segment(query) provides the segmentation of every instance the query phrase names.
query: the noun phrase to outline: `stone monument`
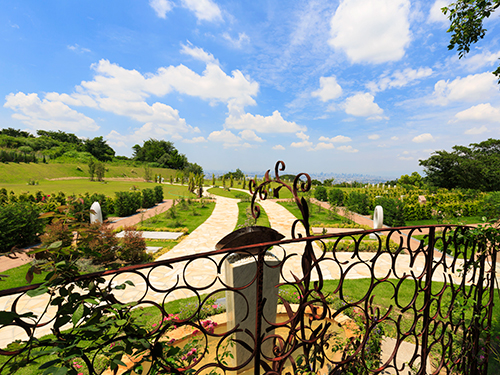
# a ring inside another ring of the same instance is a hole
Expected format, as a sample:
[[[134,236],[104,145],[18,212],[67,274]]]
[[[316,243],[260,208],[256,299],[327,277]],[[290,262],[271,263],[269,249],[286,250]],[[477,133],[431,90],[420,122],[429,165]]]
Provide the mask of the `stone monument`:
[[[92,224],[97,222],[102,223],[103,221],[102,211],[99,202],[95,201],[91,206],[90,211],[90,223]]]
[[[373,229],[379,229],[383,227],[383,207],[379,205],[378,204],[375,208],[373,218]],[[377,237],[376,233],[372,233],[368,236],[372,239],[376,239]]]

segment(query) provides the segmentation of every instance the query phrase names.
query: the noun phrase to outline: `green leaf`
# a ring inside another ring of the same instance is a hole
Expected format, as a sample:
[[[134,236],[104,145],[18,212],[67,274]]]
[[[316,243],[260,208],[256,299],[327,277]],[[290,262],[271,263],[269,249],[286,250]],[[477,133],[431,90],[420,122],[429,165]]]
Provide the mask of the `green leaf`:
[[[62,241],[58,241],[51,243],[47,248],[48,250],[58,248],[62,246]]]
[[[44,286],[40,286],[39,288],[32,290],[27,291],[26,295],[27,294],[30,297],[35,297],[46,293],[47,291],[48,293],[48,288]]]
[[[84,305],[82,304],[81,303],[73,314],[72,317],[73,326],[76,326],[78,322],[82,319],[84,311]]]
[[[50,367],[42,374],[45,375],[51,374],[56,375],[63,375],[67,374],[69,369],[65,367],[55,368],[57,367]]]
[[[31,267],[27,272],[25,278],[28,284],[31,284],[32,281],[34,276],[33,275],[33,267]]]
[[[129,280],[125,281],[126,284],[133,286],[135,286],[133,282]]]
[[[48,368],[57,363],[61,362],[61,359],[57,358],[57,359],[52,360],[45,363],[40,366],[39,369],[44,369]]]
[[[117,364],[117,365],[126,366],[126,364],[119,359],[115,358],[114,357],[113,362]]]

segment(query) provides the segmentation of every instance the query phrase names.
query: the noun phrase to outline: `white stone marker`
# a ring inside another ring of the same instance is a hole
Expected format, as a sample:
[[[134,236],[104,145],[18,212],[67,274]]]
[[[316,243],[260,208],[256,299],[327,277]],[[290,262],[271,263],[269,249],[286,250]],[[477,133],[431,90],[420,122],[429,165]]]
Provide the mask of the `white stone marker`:
[[[375,207],[373,219],[373,228],[375,229],[379,229],[383,227],[383,207],[379,205]],[[377,239],[377,235],[374,233],[369,234],[369,238],[373,239]]]
[[[103,221],[101,206],[100,206],[99,202],[95,201],[91,206],[90,211],[91,209],[90,218],[90,223],[92,224],[97,222],[102,223]]]
[[[257,279],[250,285],[240,291],[246,299],[234,292],[226,292],[227,322],[227,331],[231,330],[238,325],[241,330],[247,329],[255,335],[256,313],[257,303],[256,299],[257,287]],[[263,310],[263,315],[261,329],[261,335],[267,336],[273,333],[264,331],[270,326],[266,321],[276,322],[278,290],[275,286],[279,283],[280,273],[280,268],[271,268],[279,263],[278,258],[268,250],[264,258],[263,297],[266,301]],[[226,282],[228,286],[237,288],[247,285],[256,276],[257,268],[257,255],[251,256],[244,254],[232,254],[226,259],[225,268]],[[230,349],[234,357],[230,366],[235,367],[244,363],[250,356],[250,352],[241,345],[237,344]],[[251,337],[244,332],[238,332],[233,335],[234,339],[243,341],[253,348],[254,343]],[[261,352],[267,356],[272,357],[273,340],[266,340],[261,347]],[[253,360],[241,370],[230,372],[237,375],[253,367]]]

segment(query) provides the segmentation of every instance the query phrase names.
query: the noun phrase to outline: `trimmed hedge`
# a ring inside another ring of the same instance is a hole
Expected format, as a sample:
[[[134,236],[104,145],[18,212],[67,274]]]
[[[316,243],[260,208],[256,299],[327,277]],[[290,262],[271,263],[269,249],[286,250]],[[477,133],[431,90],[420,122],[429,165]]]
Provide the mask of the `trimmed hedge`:
[[[123,191],[125,192],[115,192],[115,199],[114,204],[115,214],[120,217],[127,216],[135,214],[137,210],[141,207],[141,201],[142,201],[140,192],[129,192]]]
[[[155,201],[155,194],[153,190],[154,189],[146,188],[142,190],[142,196],[141,207],[144,208],[149,208],[154,206],[156,202]]]

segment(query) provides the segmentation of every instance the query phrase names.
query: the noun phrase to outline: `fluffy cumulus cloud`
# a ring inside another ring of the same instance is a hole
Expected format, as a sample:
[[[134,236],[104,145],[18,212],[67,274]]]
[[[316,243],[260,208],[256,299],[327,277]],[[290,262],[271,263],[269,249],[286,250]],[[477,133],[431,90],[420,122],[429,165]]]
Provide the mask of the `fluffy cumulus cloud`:
[[[6,96],[6,101],[3,106],[17,112],[12,115],[13,118],[21,121],[28,126],[34,129],[42,129],[63,130],[75,132],[78,131],[97,131],[99,127],[94,120],[72,109],[65,104],[59,101],[53,101],[46,99],[41,100],[36,93],[26,94],[20,92],[16,94],[12,93]]]
[[[380,135],[376,134],[372,134],[367,137],[371,140],[376,140],[380,138]]]
[[[320,142],[319,142],[313,150],[315,151],[331,149],[334,149],[335,147],[332,143]]]
[[[489,72],[479,74],[471,75],[461,78],[457,78],[450,82],[449,80],[441,80],[436,83],[434,88],[434,92],[430,102],[442,105],[446,105],[451,102],[464,101],[482,101],[487,100],[493,96],[499,96],[498,87],[495,76]]]
[[[186,8],[193,12],[199,21],[222,21],[222,13],[220,9],[217,4],[210,0],[182,0],[182,5]]]
[[[285,150],[285,147],[281,145],[276,145],[271,148],[274,150]]]
[[[449,21],[446,15],[440,10],[444,7],[447,7],[450,3],[450,1],[446,0],[436,0],[432,6],[431,7],[429,12],[428,21],[431,22],[440,23],[444,25],[448,25]]]
[[[156,13],[158,17],[165,19],[168,12],[172,10],[173,6],[171,2],[167,0],[149,0],[149,5],[153,8]]]
[[[486,50],[479,53],[468,55],[467,58],[459,60],[459,64],[466,69],[471,72],[473,72],[483,68],[491,66],[497,63],[500,58],[500,51],[493,53],[487,50]]]
[[[204,62],[207,64],[212,64],[219,65],[219,60],[215,59],[213,55],[203,50],[202,48],[189,45],[182,45],[181,52],[182,53],[190,56],[196,59]]]
[[[345,143],[350,142],[353,140],[349,137],[340,135],[337,135],[337,136],[330,138],[322,136],[319,139],[320,142],[339,143]]]
[[[424,133],[414,137],[412,140],[412,142],[417,143],[421,143],[432,142],[435,140],[433,136],[429,133]]]
[[[247,129],[262,133],[290,133],[307,130],[306,126],[301,126],[295,123],[284,120],[279,111],[275,110],[271,116],[253,115],[249,113],[231,114],[226,118],[225,125],[226,128],[235,129]]]
[[[300,148],[311,148],[313,144],[312,142],[308,141],[309,137],[308,135],[303,132],[300,132],[296,133],[296,136],[302,140],[301,142],[293,142],[291,143],[291,147]]]
[[[384,74],[379,78],[378,82],[371,82],[366,85],[372,92],[383,91],[387,89],[394,88],[400,88],[406,86],[423,78],[430,76],[433,72],[431,68],[426,67],[424,68],[413,69],[411,68],[407,68],[403,70],[397,70],[391,74]]]
[[[199,137],[195,137],[191,139],[183,139],[182,141],[185,143],[203,143],[208,141],[203,137],[201,136]]]
[[[411,39],[409,18],[410,0],[343,0],[340,4],[331,20],[331,34],[330,45],[337,49],[343,50],[351,61],[357,63],[381,63],[400,60],[405,55],[405,49],[409,44]]]
[[[453,120],[449,122],[475,122],[500,123],[500,109],[494,107],[489,103],[484,103],[469,108],[456,114]]]
[[[239,133],[239,136],[243,139],[248,141],[259,142],[264,142],[264,140],[256,135],[256,133],[252,130],[245,129]]]
[[[374,96],[369,93],[358,93],[346,99],[343,107],[346,113],[352,115],[357,116],[370,117],[374,119],[382,119],[383,110],[374,102]]]
[[[341,86],[337,83],[335,75],[331,77],[320,77],[320,89],[315,91],[310,94],[314,97],[317,97],[324,102],[338,98],[342,94],[342,90]]]

